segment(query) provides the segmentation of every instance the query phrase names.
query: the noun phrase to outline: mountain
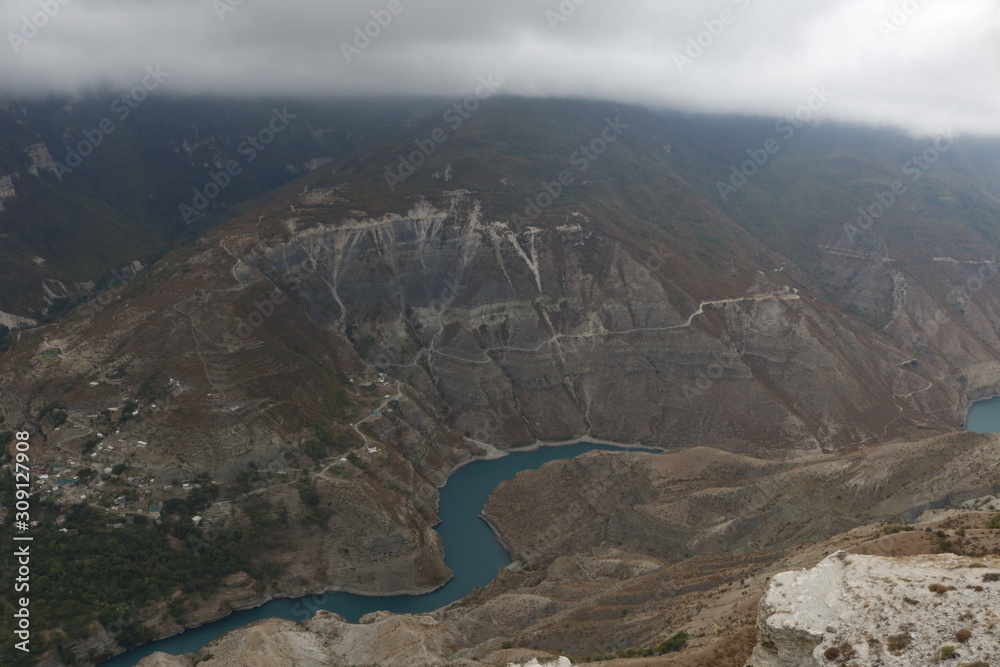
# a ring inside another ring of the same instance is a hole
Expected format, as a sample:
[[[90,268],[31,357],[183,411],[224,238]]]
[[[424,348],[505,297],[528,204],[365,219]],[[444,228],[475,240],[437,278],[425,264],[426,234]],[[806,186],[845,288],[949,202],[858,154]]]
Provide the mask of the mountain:
[[[683,450],[753,472],[719,481],[738,498],[760,497],[742,519],[707,512],[708,534],[687,525],[696,509],[672,498],[656,521],[625,512],[611,528],[580,527],[580,552],[599,558],[621,547],[686,568],[731,549],[772,564],[779,550],[889,517],[905,517],[953,492],[973,490],[970,473],[887,503],[830,503],[828,521],[773,510],[807,502],[818,488],[812,477],[775,496],[772,473],[819,458],[835,469],[848,463],[873,472],[886,469],[874,446],[889,443],[900,460],[961,427],[970,401],[1000,392],[996,250],[1000,209],[1000,142],[978,138],[912,138],[885,131],[743,118],[705,117],[578,101],[469,98],[464,101],[354,108],[371,131],[317,144],[312,124],[297,126],[292,154],[265,152],[273,171],[229,173],[243,139],[279,108],[268,103],[214,123],[217,102],[164,107],[156,142],[121,140],[132,153],[114,167],[137,175],[162,161],[165,177],[127,185],[96,155],[75,173],[79,197],[113,207],[132,226],[116,228],[111,214],[86,223],[113,235],[129,228],[150,250],[111,250],[98,270],[127,265],[104,289],[83,280],[48,324],[14,331],[0,360],[0,403],[8,428],[32,433],[33,462],[63,465],[59,475],[75,478],[72,503],[38,495],[39,518],[55,557],[40,581],[39,608],[55,653],[93,658],[272,597],[333,588],[377,594],[431,590],[449,577],[436,533],[438,489],[459,464],[531,443],[589,438]],[[0,220],[25,220],[26,184],[67,197],[22,123],[20,139],[5,150],[15,192]],[[219,185],[218,209],[193,234],[164,221],[210,180]],[[622,507],[662,503],[643,463],[620,473]],[[500,535],[524,561],[552,575],[559,556],[522,550],[515,525],[497,522]],[[572,637],[533,618],[535,643],[556,650]],[[157,571],[156,586],[97,589],[103,578],[129,582],[143,571]],[[77,552],[58,549],[58,527],[71,519],[80,529]],[[62,604],[57,583],[85,590],[102,604]],[[653,611],[627,645],[649,642],[665,617]],[[335,158],[292,181],[281,169],[321,156]],[[31,258],[35,280],[72,279]],[[104,508],[123,505],[142,520],[108,521]],[[45,232],[75,262],[70,236]],[[116,543],[131,559],[107,557],[106,543]],[[110,633],[117,608],[136,610]],[[588,653],[616,649],[611,639],[596,641]],[[139,235],[138,220],[169,236]],[[66,214],[44,222],[49,231],[69,222]],[[9,237],[23,251],[31,240],[18,231]],[[178,149],[198,136],[211,137],[189,151]],[[316,119],[337,110],[316,103]],[[930,471],[908,470],[905,485]],[[37,131],[52,156],[52,134]],[[580,490],[600,488],[587,477]],[[163,522],[147,521],[153,506]]]
[[[212,216],[233,204],[288,181],[339,156],[347,154],[389,130],[414,122],[424,112],[421,100],[376,104],[361,102],[324,103],[274,100],[179,99],[153,94],[140,100],[105,90],[74,99],[7,100],[0,104],[0,253],[2,258],[0,306],[9,325],[28,320],[52,320],[75,303],[116,280],[123,267],[137,261],[147,265],[210,221]],[[226,176],[225,167],[235,159],[238,171],[216,192],[217,181]]]

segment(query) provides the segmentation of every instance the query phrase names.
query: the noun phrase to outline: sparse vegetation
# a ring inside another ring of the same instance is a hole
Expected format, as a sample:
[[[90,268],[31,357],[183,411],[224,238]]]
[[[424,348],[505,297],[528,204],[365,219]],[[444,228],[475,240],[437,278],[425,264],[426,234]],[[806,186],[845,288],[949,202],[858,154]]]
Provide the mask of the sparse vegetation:
[[[312,508],[318,507],[320,503],[320,496],[315,486],[309,483],[300,482],[298,485],[298,490],[300,499],[305,506]]]
[[[168,598],[179,590],[185,596],[211,594],[225,576],[242,570],[257,578],[261,576],[250,560],[250,555],[260,543],[261,536],[255,528],[235,528],[207,534],[187,521],[166,516],[161,524],[147,521],[128,524],[119,529],[110,528],[103,512],[84,504],[65,506],[42,500],[36,496],[31,501],[41,525],[33,529],[34,545],[47,556],[33,563],[32,598],[34,628],[43,637],[51,637],[53,641],[79,640],[94,633],[94,622],[117,631],[117,642],[122,646],[130,646],[150,639],[150,630],[143,625],[142,612],[149,604]],[[66,522],[74,531],[69,539],[52,524],[58,514],[66,514]],[[0,540],[0,563],[13,559],[13,542]],[[16,655],[10,642],[14,636],[6,632],[0,640],[0,650],[6,656]],[[9,605],[10,590],[0,592],[0,598]],[[171,610],[182,613],[182,602],[175,602]],[[62,648],[67,658],[72,651]],[[48,642],[39,642],[40,650]]]
[[[903,632],[898,634],[887,637],[886,642],[887,650],[894,655],[898,655],[908,647],[909,647],[912,641],[912,636],[907,632]]]
[[[894,534],[905,531],[915,531],[914,527],[909,525],[891,524],[882,530],[881,535],[889,535]]]
[[[680,651],[684,648],[690,636],[688,633],[682,631],[677,633],[665,640],[657,647],[656,652],[658,654],[662,654]]]

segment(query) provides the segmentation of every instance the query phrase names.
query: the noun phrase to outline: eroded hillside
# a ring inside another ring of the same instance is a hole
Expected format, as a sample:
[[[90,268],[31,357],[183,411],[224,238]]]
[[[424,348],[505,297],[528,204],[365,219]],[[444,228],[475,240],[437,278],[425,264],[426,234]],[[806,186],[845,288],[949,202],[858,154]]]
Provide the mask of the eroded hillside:
[[[510,551],[527,565],[470,599],[469,617],[434,639],[447,643],[456,631],[475,659],[500,631],[475,613],[515,619],[502,631],[527,645],[586,654],[649,644],[680,615],[666,610],[675,600],[716,587],[716,572],[773,563],[787,550],[887,516],[909,517],[960,492],[990,488],[988,440],[920,439],[960,428],[970,400],[997,392],[1000,375],[994,259],[980,256],[993,240],[988,225],[975,238],[936,248],[888,228],[870,229],[865,253],[832,237],[833,219],[813,225],[795,198],[765,226],[753,205],[720,206],[711,193],[712,160],[698,156],[699,141],[649,113],[595,105],[558,117],[523,101],[533,121],[510,130],[505,106],[485,110],[398,187],[388,188],[384,173],[400,146],[381,143],[231,210],[230,218],[147,267],[134,262],[124,279],[56,322],[15,332],[0,362],[0,402],[7,425],[32,433],[33,462],[50,477],[39,520],[53,544],[70,517],[100,539],[150,547],[143,557],[176,560],[204,572],[195,583],[165,568],[155,587],[107,601],[107,608],[133,608],[129,633],[114,632],[114,618],[78,606],[56,611],[60,595],[48,588],[53,628],[66,631],[68,650],[91,658],[279,596],[334,588],[369,593],[431,590],[448,578],[436,532],[438,489],[459,464],[534,442],[590,438],[663,447],[667,457],[596,456],[550,468],[540,483],[551,511],[539,513],[534,494],[499,489],[488,511]],[[535,215],[524,206],[554,182],[575,148],[613,121],[628,130]],[[621,599],[653,604],[640,590],[656,590],[662,605],[636,616],[603,610],[604,575],[620,582]],[[105,576],[133,581],[128,558],[109,564],[97,554],[72,576],[81,590]],[[782,168],[747,188],[748,196],[767,186],[808,199]],[[970,208],[941,200],[954,239],[970,231]],[[986,184],[968,181],[976,216],[984,221],[994,214]],[[535,591],[550,575],[572,604]],[[727,597],[741,616],[755,613],[753,600]],[[521,591],[509,610],[496,591]],[[569,546],[591,559],[562,561]],[[878,183],[878,170],[868,164],[860,171]],[[811,165],[843,166],[833,155]],[[749,642],[745,627],[732,646]]]

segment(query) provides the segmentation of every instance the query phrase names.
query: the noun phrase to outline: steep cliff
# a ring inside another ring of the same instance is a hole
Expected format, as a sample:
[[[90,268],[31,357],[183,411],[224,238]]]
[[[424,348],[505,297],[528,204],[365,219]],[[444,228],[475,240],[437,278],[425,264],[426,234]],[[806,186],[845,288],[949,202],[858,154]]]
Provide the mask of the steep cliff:
[[[976,459],[955,451],[954,440],[914,441],[960,428],[970,400],[1000,391],[1000,298],[996,286],[996,184],[969,173],[993,174],[1000,162],[986,145],[976,172],[957,148],[920,182],[931,190],[899,207],[934,244],[897,222],[847,234],[831,203],[851,202],[892,175],[892,163],[845,162],[820,129],[727,203],[716,200],[713,175],[744,149],[724,142],[706,121],[604,105],[521,101],[489,105],[402,177],[410,150],[435,131],[433,117],[228,211],[225,220],[148,266],[130,264],[109,283],[45,281],[47,300],[69,307],[77,294],[94,295],[62,319],[18,334],[0,360],[0,400],[7,423],[32,431],[34,461],[90,471],[44,520],[54,523],[78,499],[103,508],[163,509],[170,547],[195,558],[199,540],[245,536],[259,599],[331,588],[371,593],[430,590],[448,578],[436,534],[438,489],[459,464],[539,440],[591,438],[656,445],[672,451],[668,458],[592,457],[550,470],[543,482],[558,491],[545,514],[516,483],[501,489],[487,512],[511,552],[531,567],[553,568],[548,584],[530,572],[504,572],[494,592],[469,614],[465,651],[493,651],[500,636],[520,636],[554,652],[589,632],[579,651],[617,650],[651,642],[682,617],[657,606],[639,621],[602,624],[601,594],[610,579],[621,583],[615,595],[657,605],[636,583],[650,575],[668,595],[684,596],[730,568],[729,552],[749,568],[759,550],[786,549],[872,520],[900,515],[997,482],[987,473],[992,450],[975,439]],[[53,187],[44,156],[31,136],[15,155],[20,175],[9,210],[22,237],[31,219],[19,206]],[[187,590],[169,618],[150,600],[140,616],[161,635],[225,612],[225,603],[186,610]],[[586,147],[613,127],[623,130],[601,155],[579,163]],[[914,139],[885,139],[892,155],[914,148]],[[18,261],[39,267],[49,260],[22,254]],[[812,220],[813,201],[825,201],[822,219]],[[941,231],[926,227],[933,216],[946,216]],[[737,123],[752,136],[762,128],[746,120]],[[753,603],[728,597],[746,615]],[[192,529],[194,511],[204,512],[205,523]],[[500,630],[488,615],[510,619]]]

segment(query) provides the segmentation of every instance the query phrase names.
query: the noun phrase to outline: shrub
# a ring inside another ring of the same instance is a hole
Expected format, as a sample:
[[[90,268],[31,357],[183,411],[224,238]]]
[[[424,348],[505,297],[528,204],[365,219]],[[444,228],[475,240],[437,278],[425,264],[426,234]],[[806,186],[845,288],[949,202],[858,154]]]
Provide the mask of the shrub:
[[[683,649],[689,637],[688,633],[682,631],[675,634],[662,642],[656,649],[656,654],[661,654],[677,652]]]
[[[300,499],[305,506],[316,508],[320,503],[320,497],[316,487],[310,484],[302,484],[298,487]]]
[[[890,652],[896,655],[900,653],[910,645],[912,638],[910,634],[906,632],[887,637],[887,647]]]
[[[940,659],[945,660],[954,657],[956,650],[956,646],[946,645],[941,648],[940,653]]]
[[[310,438],[303,443],[300,447],[300,450],[316,462],[318,462],[325,458],[327,454],[327,449],[324,443],[320,440],[316,438]]]
[[[956,631],[955,636],[956,641],[963,644],[967,642],[972,636],[972,632],[970,628],[963,628]]]

